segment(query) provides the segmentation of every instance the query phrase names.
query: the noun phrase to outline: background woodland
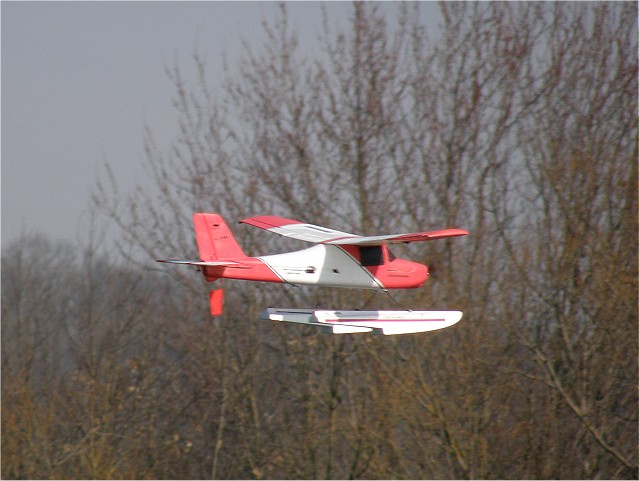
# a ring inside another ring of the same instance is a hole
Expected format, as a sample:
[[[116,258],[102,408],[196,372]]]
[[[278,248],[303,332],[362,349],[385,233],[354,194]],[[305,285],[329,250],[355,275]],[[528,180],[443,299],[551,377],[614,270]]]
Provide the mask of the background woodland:
[[[397,16],[385,15],[385,4],[354,2],[346,30],[335,30],[327,20],[315,56],[302,55],[284,4],[277,22],[264,24],[265,43],[245,46],[245,55],[225,67],[223,85],[210,85],[212,65],[196,51],[189,68],[166,69],[175,87],[174,105],[180,121],[168,148],[148,131],[145,140],[148,183],[125,196],[108,172],[94,186],[94,211],[118,232],[118,251],[103,249],[103,223],[91,222],[78,246],[31,234],[2,248],[2,478],[235,478],[581,479],[638,477],[637,268],[637,3],[442,3],[440,31],[428,31],[420,21],[419,3],[396,5]],[[190,218],[194,211],[222,212],[249,256],[280,252],[306,246],[234,222],[249,215],[274,214],[366,235],[462,226],[472,234],[464,238],[399,246],[394,253],[431,265],[432,276],[422,289],[393,294],[405,307],[464,310],[459,324],[442,332],[390,337],[367,335],[323,335],[307,327],[257,321],[265,306],[394,307],[386,296],[365,291],[284,287],[227,281],[224,316],[210,318],[204,279],[188,268],[155,265],[154,258],[198,257]]]

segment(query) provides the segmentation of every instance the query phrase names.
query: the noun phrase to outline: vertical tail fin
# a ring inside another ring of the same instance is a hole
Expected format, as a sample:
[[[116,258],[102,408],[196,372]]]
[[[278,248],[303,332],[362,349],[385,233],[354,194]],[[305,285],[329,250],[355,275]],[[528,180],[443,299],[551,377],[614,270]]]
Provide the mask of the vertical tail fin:
[[[220,259],[229,259],[247,257],[236,241],[231,231],[221,216],[217,214],[207,213],[194,213],[193,219],[197,243],[201,260],[204,261],[214,261]]]

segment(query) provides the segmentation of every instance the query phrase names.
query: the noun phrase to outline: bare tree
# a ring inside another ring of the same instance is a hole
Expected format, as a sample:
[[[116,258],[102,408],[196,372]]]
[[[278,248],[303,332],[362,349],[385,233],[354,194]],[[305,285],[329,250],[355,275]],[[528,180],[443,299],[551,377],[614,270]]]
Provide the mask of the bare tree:
[[[636,251],[630,238],[636,234],[637,204],[636,192],[637,118],[627,107],[636,102],[637,89],[636,70],[636,22],[630,5],[611,10],[607,4],[589,8],[556,9],[548,33],[549,57],[542,65],[544,73],[539,82],[541,100],[522,130],[521,138],[526,146],[526,165],[533,208],[523,226],[532,249],[530,262],[537,266],[538,276],[527,275],[520,261],[513,259],[522,271],[525,288],[532,293],[521,339],[530,350],[540,368],[539,376],[558,396],[594,445],[577,446],[586,456],[576,455],[587,478],[602,469],[610,469],[610,476],[637,476],[636,447],[630,439],[636,430],[629,421],[636,417],[636,392],[628,388],[636,382],[636,365],[627,355],[638,350],[631,334],[637,327],[637,303]],[[538,325],[532,330],[531,321]]]

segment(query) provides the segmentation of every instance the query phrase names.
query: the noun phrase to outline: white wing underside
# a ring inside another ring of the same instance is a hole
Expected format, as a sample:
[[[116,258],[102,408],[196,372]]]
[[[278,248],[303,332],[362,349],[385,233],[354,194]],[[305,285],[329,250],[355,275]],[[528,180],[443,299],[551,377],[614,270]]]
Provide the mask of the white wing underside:
[[[286,237],[308,242],[317,243],[334,243],[335,239],[352,240],[362,238],[356,235],[311,224],[299,224],[292,224],[267,228],[268,231]]]
[[[414,242],[466,235],[467,231],[460,229],[448,229],[426,232],[369,236],[361,236],[311,224],[296,221],[275,216],[258,216],[239,221],[277,234],[286,237],[308,242],[339,245],[349,245],[370,246]]]

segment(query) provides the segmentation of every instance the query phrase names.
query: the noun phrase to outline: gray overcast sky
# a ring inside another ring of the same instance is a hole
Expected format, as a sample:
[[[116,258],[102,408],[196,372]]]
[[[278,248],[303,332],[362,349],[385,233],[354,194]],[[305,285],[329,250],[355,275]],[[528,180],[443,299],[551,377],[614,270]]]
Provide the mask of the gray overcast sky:
[[[143,129],[147,123],[158,140],[175,138],[177,128],[175,114],[171,106],[174,90],[163,69],[178,63],[189,71],[192,54],[196,45],[213,66],[221,65],[224,50],[231,61],[240,51],[241,38],[253,43],[263,40],[262,19],[273,19],[279,6],[273,2],[2,2],[0,4],[2,45],[1,227],[3,245],[25,232],[41,232],[54,239],[76,239],[81,215],[86,219],[91,189],[96,180],[103,161],[109,161],[123,188],[131,188],[142,177]],[[312,49],[321,30],[320,4],[316,2],[293,2],[287,4],[291,23],[300,35],[301,48]],[[343,24],[352,11],[351,3],[329,2],[327,6],[330,18]]]

